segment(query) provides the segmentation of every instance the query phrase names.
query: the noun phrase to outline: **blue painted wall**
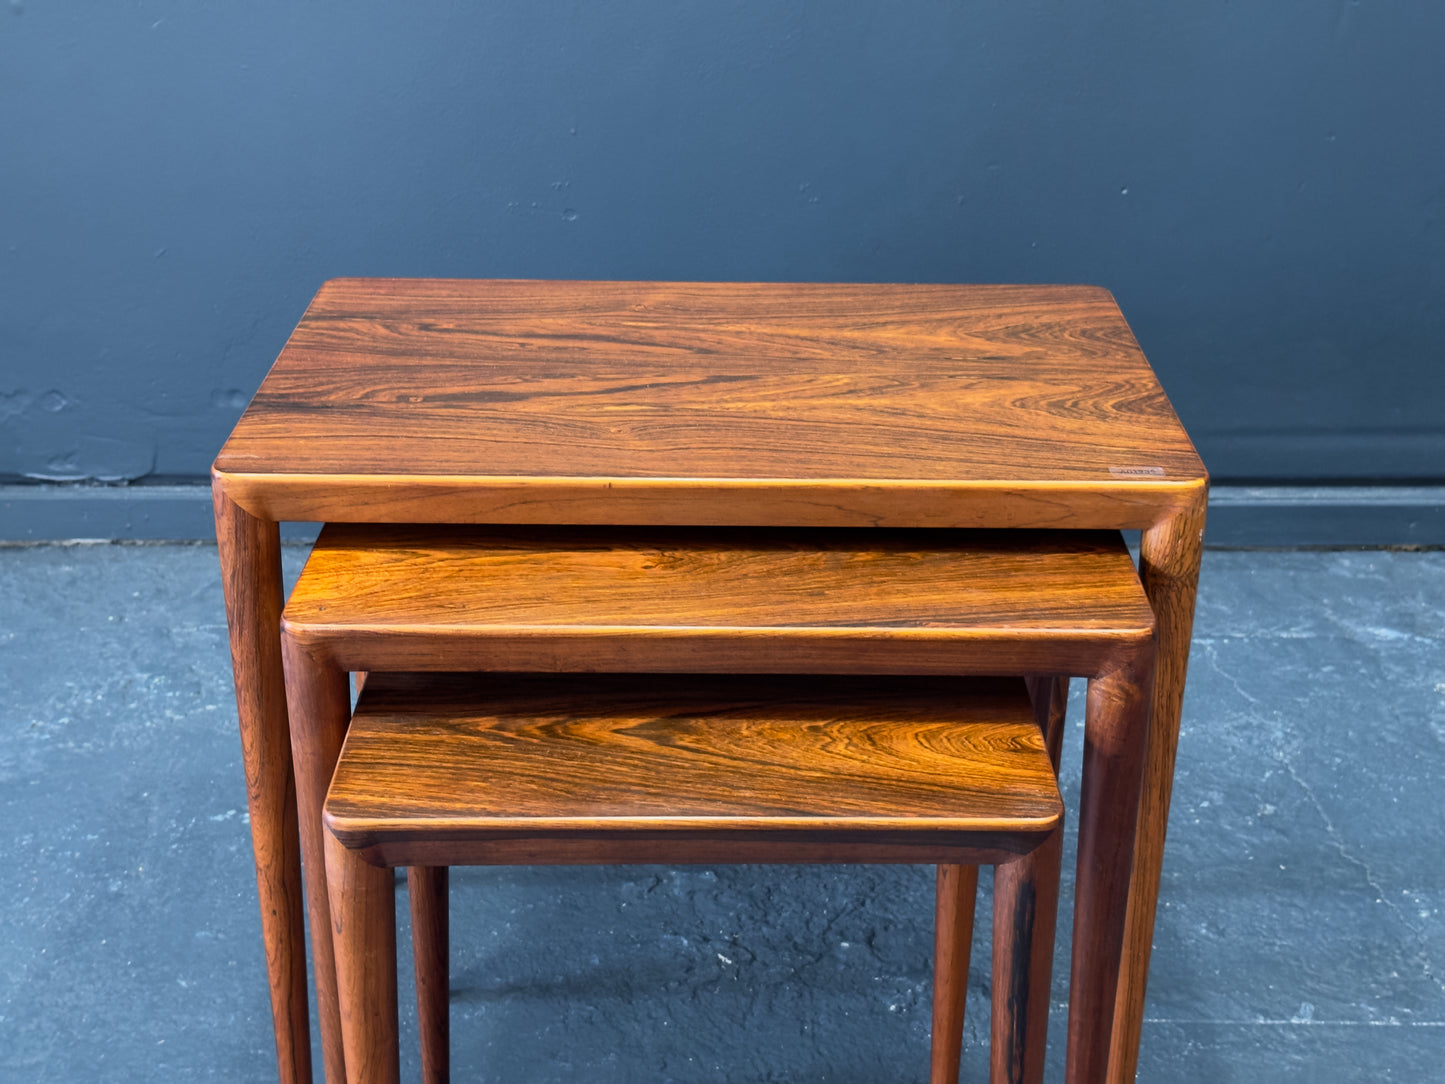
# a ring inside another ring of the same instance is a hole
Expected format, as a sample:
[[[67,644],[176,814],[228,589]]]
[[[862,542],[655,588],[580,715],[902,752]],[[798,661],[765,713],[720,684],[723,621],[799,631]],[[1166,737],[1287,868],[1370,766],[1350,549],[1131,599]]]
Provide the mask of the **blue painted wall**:
[[[0,6],[0,478],[124,480],[200,476],[320,281],[338,275],[1097,282],[1113,288],[1217,479],[1445,479],[1445,5],[1329,0],[1272,3],[1022,0],[595,2],[400,3],[11,0]]]

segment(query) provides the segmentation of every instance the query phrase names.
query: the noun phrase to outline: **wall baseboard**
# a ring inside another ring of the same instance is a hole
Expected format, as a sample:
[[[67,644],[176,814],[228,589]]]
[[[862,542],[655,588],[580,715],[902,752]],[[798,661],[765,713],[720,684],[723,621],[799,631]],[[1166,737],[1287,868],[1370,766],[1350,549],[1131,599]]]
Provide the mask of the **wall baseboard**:
[[[1206,546],[1216,547],[1365,546],[1445,546],[1445,485],[1411,486],[1375,486],[1215,486],[1211,491],[1206,530]]]
[[[0,485],[0,542],[26,542],[91,540],[152,541],[215,541],[212,499],[209,484],[113,486],[26,484]],[[291,523],[282,524],[282,538],[293,541],[313,541],[319,528],[317,524]]]
[[[1248,547],[1445,545],[1445,485],[1423,486],[1217,486],[1212,489],[1206,537],[1207,545]],[[198,484],[141,486],[0,485],[0,541],[125,540],[212,540],[214,536],[209,486]],[[315,537],[315,524],[284,524],[283,538],[305,542]]]

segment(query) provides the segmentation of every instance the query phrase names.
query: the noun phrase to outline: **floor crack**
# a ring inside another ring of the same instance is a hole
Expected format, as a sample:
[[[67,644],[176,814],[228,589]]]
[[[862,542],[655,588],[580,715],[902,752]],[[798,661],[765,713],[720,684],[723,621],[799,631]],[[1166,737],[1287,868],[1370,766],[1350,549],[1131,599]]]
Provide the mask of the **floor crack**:
[[[1233,686],[1240,696],[1250,703],[1256,705],[1260,703],[1259,699],[1247,692],[1233,675],[1224,670],[1219,662],[1216,645],[1210,642],[1203,645],[1211,668],[1222,678]]]
[[[1290,777],[1302,791],[1322,822],[1329,840],[1344,861],[1360,871],[1366,883],[1376,895],[1378,902],[1390,909],[1415,938],[1419,946],[1418,961],[1427,980],[1445,992],[1445,984],[1436,974],[1425,949],[1425,934],[1389,896],[1378,877],[1367,861],[1352,853],[1346,841],[1311,786],[1298,771],[1290,757],[1277,750],[1277,758]]]

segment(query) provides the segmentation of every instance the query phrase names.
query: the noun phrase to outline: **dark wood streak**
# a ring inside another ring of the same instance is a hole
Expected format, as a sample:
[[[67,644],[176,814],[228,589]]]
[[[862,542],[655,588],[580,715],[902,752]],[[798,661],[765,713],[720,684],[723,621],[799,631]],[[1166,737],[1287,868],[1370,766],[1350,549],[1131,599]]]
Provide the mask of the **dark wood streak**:
[[[1004,863],[995,870],[992,978],[994,984],[990,1044],[991,1081],[1013,1084],[1042,1084],[1044,1077],[1053,942],[1057,917],[1062,829],[1056,829],[1029,860]]]

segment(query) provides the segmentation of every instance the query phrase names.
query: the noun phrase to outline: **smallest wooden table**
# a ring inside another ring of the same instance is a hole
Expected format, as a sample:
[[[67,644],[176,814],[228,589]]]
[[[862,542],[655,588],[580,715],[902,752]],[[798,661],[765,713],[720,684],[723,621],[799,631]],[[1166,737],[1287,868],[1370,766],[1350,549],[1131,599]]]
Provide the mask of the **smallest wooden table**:
[[[1141,573],[1158,626],[1158,667],[1137,840],[1108,830],[1079,857],[1081,869],[1132,868],[1124,958],[1109,1056],[1109,1080],[1133,1076],[1198,569],[1208,476],[1108,292],[1090,287],[336,280],[323,286],[215,462],[214,491],[281,1075],[284,1080],[309,1079],[302,899],[295,799],[279,644],[281,592],[278,521],[1142,529]],[[1094,736],[1086,735],[1083,817],[1130,825],[1134,814],[1092,787]],[[1076,937],[1114,938],[1094,901],[1076,900]]]

